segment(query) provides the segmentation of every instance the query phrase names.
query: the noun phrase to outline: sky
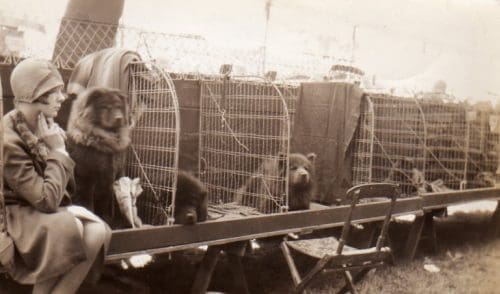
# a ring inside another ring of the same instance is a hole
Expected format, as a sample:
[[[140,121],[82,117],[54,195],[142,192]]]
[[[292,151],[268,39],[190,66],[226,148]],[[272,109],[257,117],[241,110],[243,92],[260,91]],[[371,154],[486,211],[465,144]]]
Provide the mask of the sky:
[[[366,73],[377,85],[400,90],[407,93],[429,90],[437,80],[444,80],[448,87],[447,91],[460,98],[500,101],[500,26],[500,1],[488,0],[350,0],[271,0],[270,17],[266,27],[265,0],[126,0],[124,12],[121,22],[125,25],[158,32],[200,35],[215,47],[257,50],[265,44],[269,58],[280,58],[284,61],[300,59],[304,56],[327,56],[332,59],[318,67],[319,72],[328,71],[328,62],[343,61],[352,61]],[[0,10],[13,11],[19,14],[38,15],[41,22],[45,18],[57,19],[62,16],[67,0],[20,0],[14,1],[0,0]],[[311,62],[304,58],[303,63]],[[19,11],[19,7],[27,8]]]

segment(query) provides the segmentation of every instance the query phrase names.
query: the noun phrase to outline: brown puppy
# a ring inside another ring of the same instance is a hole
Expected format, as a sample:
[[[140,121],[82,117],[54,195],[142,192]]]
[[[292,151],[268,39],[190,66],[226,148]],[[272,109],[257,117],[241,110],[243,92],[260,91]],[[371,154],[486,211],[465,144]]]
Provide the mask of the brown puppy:
[[[254,175],[248,179],[246,183],[238,191],[236,197],[236,202],[240,204],[257,208],[261,212],[268,212],[278,210],[277,203],[273,198],[281,197],[284,192],[284,188],[279,181],[273,180],[284,175],[286,167],[286,158],[281,156],[277,159],[264,161]],[[299,153],[292,153],[289,155],[288,190],[289,211],[309,209],[310,203],[315,186],[315,179],[314,160],[317,154],[311,153],[305,156]]]
[[[201,181],[189,173],[183,171],[179,171],[177,181],[177,186],[174,213],[174,224],[184,224],[189,225],[205,221],[207,218],[208,203],[207,190]]]
[[[102,88],[91,88],[81,93],[73,104],[68,124],[68,152],[75,162],[75,177],[76,181],[75,202],[88,208],[103,218],[107,223],[112,221],[112,198],[114,194],[112,188],[113,182],[122,175],[125,162],[125,152],[130,143],[128,118],[128,107],[125,95],[118,90],[100,87]]]

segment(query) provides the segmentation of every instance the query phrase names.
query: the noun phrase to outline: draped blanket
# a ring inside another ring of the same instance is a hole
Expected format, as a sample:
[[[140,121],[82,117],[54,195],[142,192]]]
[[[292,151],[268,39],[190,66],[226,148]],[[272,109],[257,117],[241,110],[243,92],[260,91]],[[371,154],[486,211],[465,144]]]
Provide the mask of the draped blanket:
[[[136,52],[124,49],[116,48],[108,48],[90,54],[82,58],[75,67],[69,80],[67,90],[69,94],[78,94],[87,88],[95,86],[119,89],[124,93],[128,92],[129,65],[133,62],[142,60]]]
[[[316,173],[318,188],[316,200],[324,203],[331,204],[337,199],[343,199],[347,189],[352,186],[352,162],[350,144],[357,126],[360,114],[360,106],[363,93],[358,86],[346,83],[318,82],[320,83],[305,83],[301,85],[301,93],[297,106],[292,137],[292,151],[302,153],[315,152],[318,156],[316,160]]]

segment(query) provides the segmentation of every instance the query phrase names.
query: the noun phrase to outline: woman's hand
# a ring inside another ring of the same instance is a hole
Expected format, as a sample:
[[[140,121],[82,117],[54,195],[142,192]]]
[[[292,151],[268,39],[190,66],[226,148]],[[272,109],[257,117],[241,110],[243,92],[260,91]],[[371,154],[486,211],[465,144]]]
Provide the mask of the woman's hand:
[[[38,135],[46,144],[51,150],[57,150],[66,153],[65,148],[64,137],[64,133],[59,127],[53,120],[47,121],[46,117],[41,113],[38,116]]]

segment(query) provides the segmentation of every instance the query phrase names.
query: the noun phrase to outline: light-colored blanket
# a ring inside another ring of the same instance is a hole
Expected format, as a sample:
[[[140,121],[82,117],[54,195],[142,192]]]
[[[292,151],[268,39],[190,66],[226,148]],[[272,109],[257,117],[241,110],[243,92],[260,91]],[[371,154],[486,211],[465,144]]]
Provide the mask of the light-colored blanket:
[[[119,48],[108,48],[90,54],[82,58],[77,64],[69,80],[67,90],[69,94],[78,94],[87,88],[98,86],[120,89],[124,93],[128,93],[128,84],[130,63],[142,60],[137,52]]]

